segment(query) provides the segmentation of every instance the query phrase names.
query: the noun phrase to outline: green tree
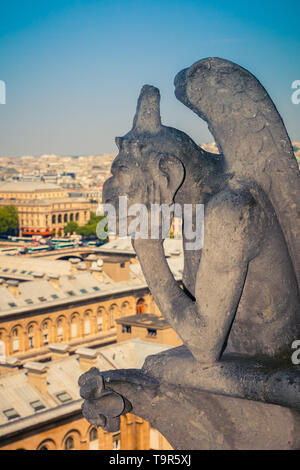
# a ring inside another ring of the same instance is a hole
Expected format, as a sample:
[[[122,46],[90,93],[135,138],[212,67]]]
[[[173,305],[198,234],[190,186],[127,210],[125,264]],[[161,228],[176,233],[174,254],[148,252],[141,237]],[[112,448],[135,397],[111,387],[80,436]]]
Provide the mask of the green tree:
[[[0,232],[1,234],[14,232],[18,227],[18,213],[16,207],[13,205],[7,205],[0,208]]]
[[[83,236],[85,237],[89,237],[96,236],[96,225],[84,225],[86,226],[79,227],[77,231],[78,234]]]
[[[78,233],[78,231],[79,227],[77,223],[73,221],[70,221],[63,229],[65,234],[69,233],[73,233],[74,232]]]
[[[64,228],[64,233],[71,233],[75,232],[83,237],[94,238],[96,239],[97,237],[96,231],[98,222],[102,220],[104,217],[103,215],[99,216],[98,216],[93,212],[91,210],[90,214],[90,218],[87,223],[87,224],[83,226],[77,226],[79,225],[75,222],[69,222]]]
[[[98,217],[95,213],[91,211],[90,214],[90,218],[86,225],[78,228],[77,232],[78,234],[83,236],[84,237],[92,238],[96,239],[97,237],[96,228],[97,230],[97,225],[104,217],[103,215],[99,216]]]

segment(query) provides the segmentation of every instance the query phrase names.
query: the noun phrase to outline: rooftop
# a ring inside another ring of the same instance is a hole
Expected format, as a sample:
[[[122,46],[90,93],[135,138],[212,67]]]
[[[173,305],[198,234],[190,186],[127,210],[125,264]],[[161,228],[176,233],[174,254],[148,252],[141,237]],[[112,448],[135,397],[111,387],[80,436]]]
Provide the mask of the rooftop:
[[[57,185],[44,183],[39,181],[17,181],[15,182],[6,182],[2,184],[0,184],[0,192],[25,192],[46,191],[57,190],[64,191],[61,187]]]
[[[29,383],[26,368],[0,376],[0,439],[18,431],[23,432],[27,428],[73,412],[80,412],[82,400],[79,394],[78,379],[83,372],[78,359],[79,355],[75,354],[71,356],[44,364],[35,363],[26,364],[32,371],[35,367],[39,370],[47,366],[47,393],[41,393]],[[155,354],[170,349],[169,345],[154,344],[136,339],[126,341],[90,351],[97,354],[97,367],[102,371],[114,369],[140,368],[148,355]]]
[[[123,254],[129,254],[135,257],[135,252],[132,246],[131,237],[125,237],[123,238],[119,238],[115,240],[111,241],[96,249],[95,252],[100,253]],[[169,257],[172,256],[182,256],[183,252],[182,241],[181,239],[177,239],[165,238],[164,245],[165,255]]]
[[[0,256],[0,279],[9,275],[38,275],[36,279],[20,283],[16,287],[18,291],[18,297],[5,286],[0,284],[0,317],[17,314],[28,310],[32,311],[65,304],[80,302],[113,294],[124,293],[140,289],[149,289],[145,280],[139,263],[130,264],[130,280],[115,282],[106,273],[102,272],[102,281],[94,276],[90,270],[71,274],[71,261],[61,261],[45,260],[41,258],[31,259]],[[179,281],[182,279],[183,257],[171,258],[167,260],[175,279]],[[55,286],[50,280],[57,279]]]
[[[33,275],[28,273],[32,273],[37,272],[42,273],[62,275],[66,275],[71,273],[71,266],[69,262],[64,260],[60,260],[58,261],[54,260],[46,259],[42,257],[36,258],[29,258],[22,256],[14,256],[0,255],[0,276],[6,274],[18,274],[22,276],[31,276]]]
[[[144,313],[146,314],[138,314],[130,316],[118,318],[116,321],[117,324],[121,324],[134,326],[152,328],[159,329],[163,329],[170,328],[169,323],[161,316],[150,314]]]

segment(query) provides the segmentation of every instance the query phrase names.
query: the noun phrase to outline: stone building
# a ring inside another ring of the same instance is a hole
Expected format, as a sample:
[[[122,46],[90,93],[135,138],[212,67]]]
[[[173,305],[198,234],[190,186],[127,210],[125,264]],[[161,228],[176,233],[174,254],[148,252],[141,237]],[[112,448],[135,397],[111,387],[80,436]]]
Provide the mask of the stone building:
[[[90,425],[82,416],[81,407],[83,401],[79,395],[78,379],[81,374],[93,366],[99,367],[103,371],[113,368],[133,368],[140,367],[147,355],[167,350],[169,346],[145,342],[137,339],[96,349],[79,348],[74,355],[70,355],[70,349],[61,349],[58,344],[49,345],[49,352],[52,356],[52,361],[45,364],[32,361],[25,363],[23,368],[19,370],[17,363],[10,363],[0,366],[7,371],[0,378],[0,450],[130,450],[171,449],[170,445],[160,433],[139,417],[129,414],[121,418],[120,430],[112,434]]]
[[[18,358],[23,363],[29,360],[49,360],[48,345],[52,343],[66,343],[74,351],[80,346],[97,347],[117,341],[116,321],[121,318],[139,314],[161,315],[151,295],[141,272],[140,264],[119,258],[105,259],[102,268],[97,268],[97,264],[88,257],[84,263],[78,260],[62,261],[52,261],[41,259],[16,258],[1,256],[0,261],[0,339],[4,344],[4,355]],[[159,330],[157,341],[177,346],[177,336],[173,337],[164,324]],[[180,283],[182,272],[182,258],[170,258],[168,262],[176,278]],[[13,259],[15,269],[9,269],[4,261]],[[29,263],[32,271],[28,271]]]
[[[135,338],[139,338],[142,340],[149,341],[152,343],[165,344],[169,344],[173,346],[179,346],[183,343],[175,331],[161,315],[146,314],[138,313],[139,314],[119,318],[116,320],[117,328],[117,341],[119,342]]]
[[[6,205],[10,204],[15,205],[18,211],[20,236],[27,235],[48,235],[52,233],[56,234],[63,231],[63,227],[70,221],[75,221],[81,226],[86,224],[89,219],[91,206],[89,202],[83,198],[73,198],[69,197],[67,191],[55,185],[38,182],[9,182],[0,185],[0,205]]]

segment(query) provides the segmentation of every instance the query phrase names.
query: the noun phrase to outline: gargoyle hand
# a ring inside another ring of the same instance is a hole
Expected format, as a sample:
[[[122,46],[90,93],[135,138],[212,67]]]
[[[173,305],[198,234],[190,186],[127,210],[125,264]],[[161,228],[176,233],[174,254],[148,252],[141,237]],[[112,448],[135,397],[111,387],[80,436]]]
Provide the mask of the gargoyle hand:
[[[101,373],[97,368],[94,367],[79,377],[78,383],[80,387],[80,394],[84,401],[82,408],[83,416],[92,424],[97,427],[101,427],[108,432],[115,432],[119,430],[120,426],[120,416],[132,412],[142,417],[151,407],[150,403],[158,393],[158,382],[154,379],[146,375],[139,369],[127,369],[106,371]]]
[[[101,427],[108,432],[115,432],[119,430],[120,426],[120,415],[124,414],[130,411],[131,406],[129,402],[120,395],[112,390],[105,388],[105,382],[101,373],[97,368],[93,367],[79,378],[78,383],[80,387],[80,395],[85,400],[82,406],[83,415],[89,422],[97,427]]]

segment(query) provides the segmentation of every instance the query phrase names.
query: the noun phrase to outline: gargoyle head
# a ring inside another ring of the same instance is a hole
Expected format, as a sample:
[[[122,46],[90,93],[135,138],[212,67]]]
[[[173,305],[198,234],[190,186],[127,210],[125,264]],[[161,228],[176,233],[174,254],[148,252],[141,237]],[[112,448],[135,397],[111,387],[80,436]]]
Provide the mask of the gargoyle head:
[[[193,186],[202,179],[204,166],[201,162],[204,158],[205,151],[197,146],[189,136],[179,130],[162,125],[160,115],[160,97],[159,90],[153,86],[145,85],[142,89],[138,100],[137,109],[131,131],[123,137],[117,137],[116,142],[119,152],[112,165],[111,169],[112,177],[105,182],[103,189],[103,202],[112,204],[118,211],[119,196],[127,196],[128,206],[136,203],[143,204],[148,208],[153,204],[172,204],[180,191],[185,185],[189,191],[193,191]]]

